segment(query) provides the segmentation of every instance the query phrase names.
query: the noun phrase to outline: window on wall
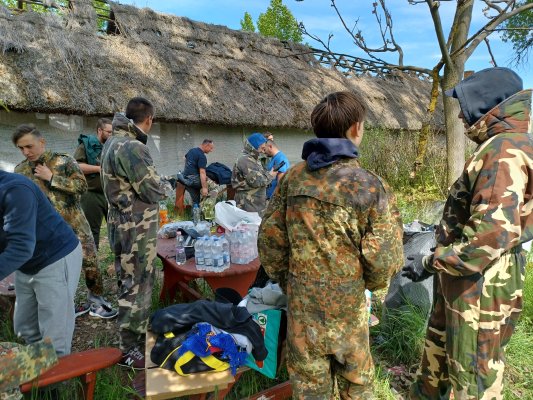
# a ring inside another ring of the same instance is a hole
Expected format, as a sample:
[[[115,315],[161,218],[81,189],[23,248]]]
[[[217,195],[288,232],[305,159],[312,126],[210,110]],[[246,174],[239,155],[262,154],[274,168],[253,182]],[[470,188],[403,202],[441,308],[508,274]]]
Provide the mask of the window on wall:
[[[39,13],[44,13],[48,12],[55,13],[59,15],[63,15],[66,9],[72,8],[71,1],[67,0],[0,0],[0,4],[5,6],[9,9],[16,13],[31,11]],[[97,18],[97,31],[104,34],[120,34],[115,19],[114,14],[107,0],[93,0],[93,6],[96,12]]]

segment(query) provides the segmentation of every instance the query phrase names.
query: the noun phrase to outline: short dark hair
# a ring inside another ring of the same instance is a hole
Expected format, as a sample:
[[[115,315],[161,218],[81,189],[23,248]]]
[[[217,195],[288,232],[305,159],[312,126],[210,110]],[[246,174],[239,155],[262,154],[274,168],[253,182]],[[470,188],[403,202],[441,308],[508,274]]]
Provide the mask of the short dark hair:
[[[133,97],[128,103],[126,109],[126,117],[131,120],[136,124],[140,123],[146,120],[146,118],[151,116],[153,117],[155,112],[153,104],[148,100],[142,97]]]
[[[347,130],[356,122],[364,122],[366,114],[366,105],[362,97],[357,93],[349,91],[333,92],[326,96],[313,110],[311,116],[311,122],[315,135],[319,138],[345,138]]]
[[[12,136],[12,141],[15,146],[16,146],[18,141],[24,136],[28,134],[32,134],[34,137],[38,138],[42,138],[42,134],[39,132],[34,124],[20,124],[16,129]]]
[[[97,122],[97,130],[100,129],[104,130],[104,125],[112,125],[112,120],[108,118],[99,118]]]
[[[209,139],[204,139],[202,143],[202,145],[212,144],[213,142],[213,140]]]
[[[269,144],[276,148],[278,148],[278,147],[274,140],[267,140],[267,144]]]

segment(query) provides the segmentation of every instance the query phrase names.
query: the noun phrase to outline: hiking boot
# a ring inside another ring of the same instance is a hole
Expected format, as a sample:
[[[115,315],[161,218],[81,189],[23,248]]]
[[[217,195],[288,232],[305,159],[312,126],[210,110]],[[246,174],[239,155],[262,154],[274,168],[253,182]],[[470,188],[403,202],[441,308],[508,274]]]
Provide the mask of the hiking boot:
[[[90,307],[89,314],[90,316],[105,319],[110,319],[115,318],[118,314],[118,310],[114,309],[106,304],[102,304],[98,305],[93,303]]]
[[[141,370],[145,368],[145,357],[143,349],[136,346],[131,348],[128,352],[124,353],[122,358],[117,364],[120,366],[131,368],[135,370]]]
[[[75,317],[78,317],[90,311],[90,304],[88,303],[83,303],[76,306],[76,304],[74,309],[75,311]]]

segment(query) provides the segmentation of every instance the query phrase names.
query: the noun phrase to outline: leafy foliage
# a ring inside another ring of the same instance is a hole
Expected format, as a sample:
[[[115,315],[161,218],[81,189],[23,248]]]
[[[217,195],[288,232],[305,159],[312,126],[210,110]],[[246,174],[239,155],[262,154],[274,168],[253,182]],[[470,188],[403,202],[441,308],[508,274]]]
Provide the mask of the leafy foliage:
[[[284,5],[282,0],[271,0],[270,4],[265,13],[260,14],[257,21],[258,32],[264,36],[275,37],[284,41],[302,42],[302,33],[300,30],[298,23],[287,6]],[[246,12],[244,16],[244,20],[241,20],[241,26],[243,30],[255,32],[252,19],[249,13]]]
[[[515,53],[515,57],[514,60],[517,65],[521,63],[527,63],[530,51],[533,46],[533,10],[526,10],[504,22],[503,26],[506,30],[502,36],[503,42],[512,42]],[[524,0],[517,2],[517,7],[527,4],[533,3],[533,0]]]
[[[257,31],[254,25],[253,20],[251,16],[248,12],[245,12],[244,17],[240,22],[241,28],[244,31],[253,32]]]

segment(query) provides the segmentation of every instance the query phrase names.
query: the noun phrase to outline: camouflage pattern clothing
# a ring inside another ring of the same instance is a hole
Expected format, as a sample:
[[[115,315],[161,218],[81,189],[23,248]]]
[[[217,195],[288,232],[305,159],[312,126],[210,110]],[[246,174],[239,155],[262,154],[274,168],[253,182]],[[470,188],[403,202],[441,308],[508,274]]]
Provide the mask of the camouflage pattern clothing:
[[[82,269],[84,273],[87,288],[95,295],[99,296],[103,295],[103,285],[97,257],[97,252],[91,230],[80,204],[80,197],[87,189],[87,183],[83,173],[74,158],[66,154],[45,151],[36,162],[25,160],[15,167],[15,172],[26,176],[39,186],[51,202],[54,207],[63,218],[72,228],[82,244],[83,256]],[[47,182],[35,176],[32,171],[39,163],[47,166],[53,174],[51,181]]]
[[[27,345],[22,345],[10,342],[0,342],[0,400],[14,400],[23,399],[19,389],[20,385],[35,378],[57,363],[57,356],[51,341],[48,337],[42,341]]]
[[[157,174],[147,146],[147,136],[121,113],[115,115],[113,122],[113,135],[106,141],[102,154],[102,180],[105,194],[109,204],[108,223],[108,232],[110,245],[115,257],[115,268],[118,276],[119,294],[119,311],[118,318],[120,337],[120,348],[124,351],[144,341],[151,303],[151,296],[155,274],[154,263],[156,256],[156,240],[159,218],[159,202],[164,196],[164,190],[160,184],[160,178]]]
[[[267,186],[269,185],[273,178],[263,166],[259,158],[260,154],[248,141],[245,141],[243,151],[233,168],[231,181],[233,189],[235,190],[235,200],[238,207],[244,210],[252,212],[258,212],[261,217],[267,205],[266,190]]]
[[[422,360],[417,379],[411,390],[411,399],[448,399],[451,386],[456,399],[501,399],[504,367],[504,348],[510,339],[522,309],[525,256],[520,244],[533,239],[533,143],[530,126],[532,91],[521,91],[505,100],[486,114],[467,131],[467,136],[480,145],[466,164],[463,173],[451,188],[437,234],[433,268],[438,272],[436,299],[429,322]]]
[[[315,170],[308,169],[308,160],[291,168],[281,180],[279,190],[271,199],[259,230],[258,246],[261,263],[271,278],[278,280],[288,295],[288,367],[295,399],[337,399],[339,392],[342,399],[372,399],[373,363],[369,347],[368,317],[364,289],[374,290],[386,287],[392,274],[398,271],[403,262],[402,227],[394,196],[387,185],[381,178],[362,168],[356,158],[342,158],[332,164]]]

